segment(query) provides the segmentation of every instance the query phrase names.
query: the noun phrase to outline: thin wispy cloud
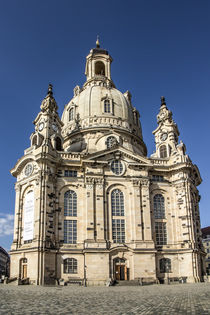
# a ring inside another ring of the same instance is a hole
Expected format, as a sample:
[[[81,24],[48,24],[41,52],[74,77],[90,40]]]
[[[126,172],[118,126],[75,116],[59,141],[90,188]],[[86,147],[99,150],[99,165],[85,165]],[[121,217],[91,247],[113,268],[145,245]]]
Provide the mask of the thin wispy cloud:
[[[0,237],[11,235],[13,234],[14,219],[14,215],[2,213],[0,211]]]

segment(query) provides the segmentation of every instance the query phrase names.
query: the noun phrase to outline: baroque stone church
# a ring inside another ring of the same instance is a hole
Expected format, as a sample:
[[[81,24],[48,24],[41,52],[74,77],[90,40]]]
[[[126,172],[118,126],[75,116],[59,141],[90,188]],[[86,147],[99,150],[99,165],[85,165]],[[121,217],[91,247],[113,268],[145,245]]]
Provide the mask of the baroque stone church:
[[[164,97],[161,97],[161,103],[157,119],[157,127],[153,132],[155,140],[155,152],[148,158],[146,145],[143,140],[139,111],[133,106],[130,92],[121,93],[116,87],[111,77],[111,67],[112,59],[107,50],[101,48],[98,40],[95,48],[91,49],[86,59],[85,75],[87,79],[82,87],[75,86],[73,97],[65,107],[60,120],[58,113],[58,107],[53,94],[52,85],[49,85],[48,92],[41,104],[41,110],[34,121],[35,128],[30,138],[31,144],[24,152],[24,156],[20,158],[10,173],[18,179],[15,186],[16,192],[14,238],[11,248],[11,278],[28,279],[30,284],[55,284],[61,279],[65,282],[81,281],[87,285],[105,285],[109,279],[127,281],[142,279],[163,282],[167,279],[185,278],[187,282],[203,281],[203,260],[204,254],[201,241],[198,186],[202,181],[197,167],[185,152],[185,146],[179,139],[179,130],[172,118],[172,113],[167,107]]]

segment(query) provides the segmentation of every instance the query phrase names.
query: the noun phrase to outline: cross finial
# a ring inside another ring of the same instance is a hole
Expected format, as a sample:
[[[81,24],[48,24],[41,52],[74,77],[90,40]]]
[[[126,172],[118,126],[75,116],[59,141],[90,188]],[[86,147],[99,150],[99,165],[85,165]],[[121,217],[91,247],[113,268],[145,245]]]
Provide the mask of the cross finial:
[[[164,105],[166,105],[165,97],[163,96],[161,96],[161,106]]]
[[[52,89],[53,87],[51,83],[49,83],[48,88],[48,93],[46,94],[51,95],[53,95],[53,90]]]
[[[96,48],[100,48],[99,37],[99,35],[97,35],[96,46]]]

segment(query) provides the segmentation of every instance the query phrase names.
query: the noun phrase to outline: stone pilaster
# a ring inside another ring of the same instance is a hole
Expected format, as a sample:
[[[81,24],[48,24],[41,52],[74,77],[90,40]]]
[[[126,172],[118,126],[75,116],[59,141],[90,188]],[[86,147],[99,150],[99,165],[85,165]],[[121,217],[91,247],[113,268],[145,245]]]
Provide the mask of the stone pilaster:
[[[151,219],[150,200],[149,185],[150,183],[148,179],[143,179],[140,181],[141,189],[141,197],[142,201],[141,205],[142,205],[141,211],[142,211],[143,228],[143,236],[145,241],[152,241]]]

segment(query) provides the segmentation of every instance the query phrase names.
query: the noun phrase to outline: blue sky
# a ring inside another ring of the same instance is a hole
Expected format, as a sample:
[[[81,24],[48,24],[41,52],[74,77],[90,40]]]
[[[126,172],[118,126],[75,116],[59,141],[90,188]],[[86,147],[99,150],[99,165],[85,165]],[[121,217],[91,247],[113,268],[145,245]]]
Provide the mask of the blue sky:
[[[0,167],[1,173],[0,188],[1,194],[0,217],[0,245],[9,250],[12,239],[11,234],[15,201],[14,180],[9,172],[29,145],[29,138],[34,129],[32,122],[40,109],[40,104],[45,95],[49,81],[53,84],[55,97],[61,114],[64,106],[73,96],[73,88],[84,83],[85,58],[91,48],[95,47],[96,35],[100,36],[101,46],[109,51],[114,60],[112,66],[112,78],[118,89],[124,92],[130,89],[133,104],[140,112],[144,139],[150,156],[154,149],[154,140],[152,132],[156,127],[156,118],[159,108],[161,94],[166,97],[167,105],[173,112],[173,117],[179,128],[181,140],[186,144],[187,153],[199,168],[204,182],[198,187],[201,195],[200,209],[202,227],[210,225],[209,207],[210,201],[209,189],[210,185],[210,148],[209,143],[210,129],[209,125],[210,107],[210,44],[209,40],[210,28],[210,1],[206,0],[111,0],[103,1],[41,0],[8,0],[0,2],[0,83],[1,121],[0,125],[1,139],[1,160]]]

